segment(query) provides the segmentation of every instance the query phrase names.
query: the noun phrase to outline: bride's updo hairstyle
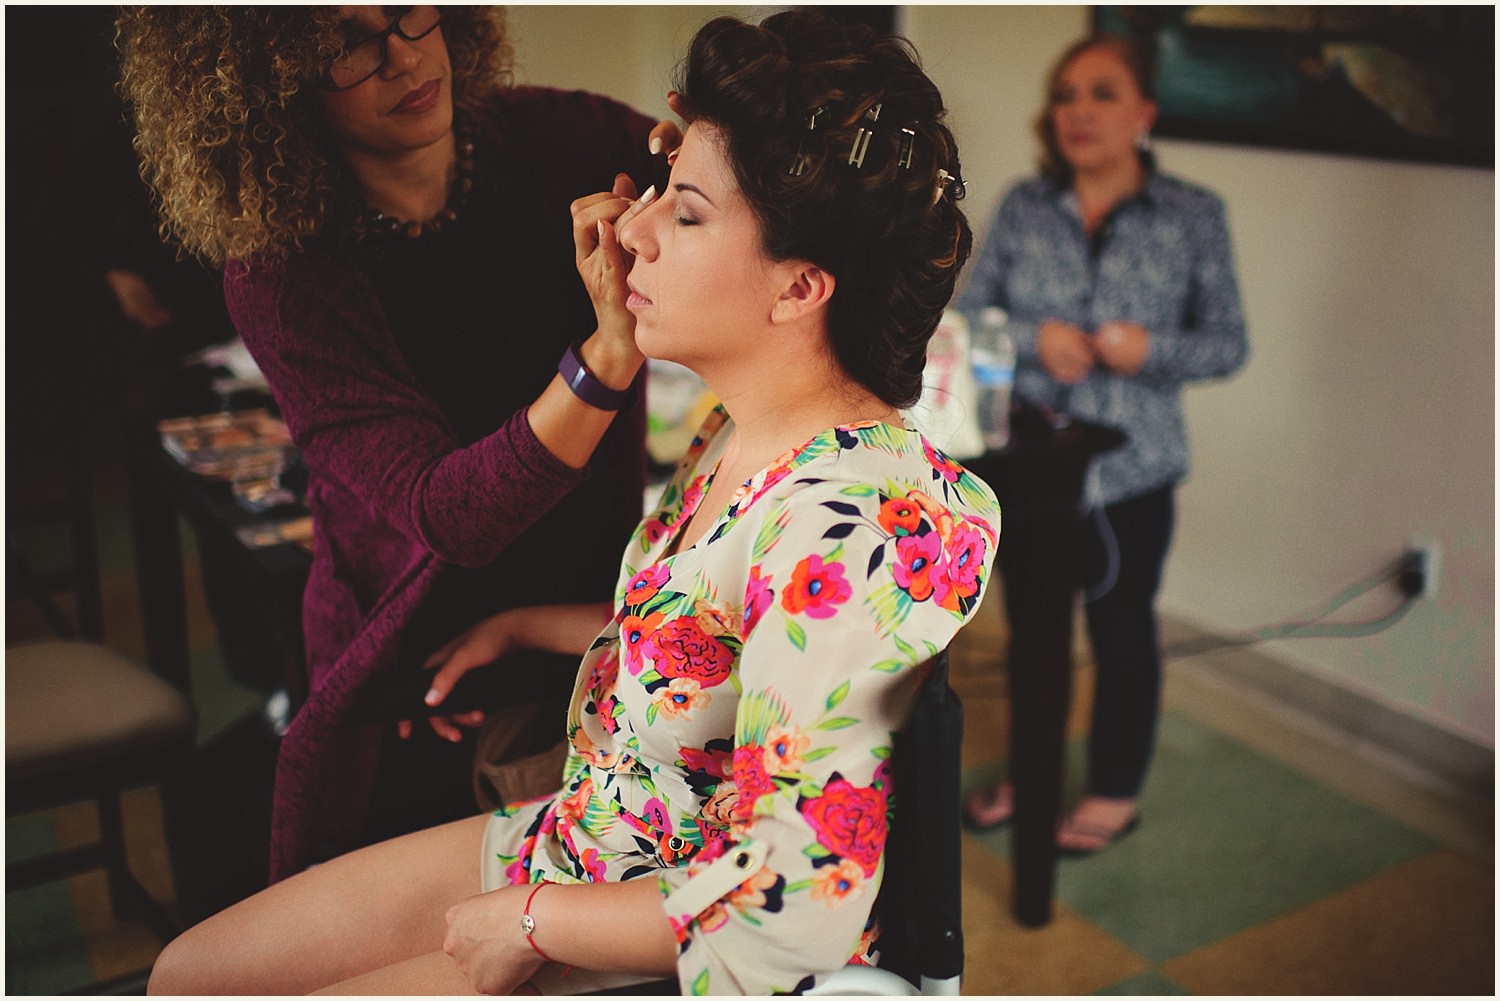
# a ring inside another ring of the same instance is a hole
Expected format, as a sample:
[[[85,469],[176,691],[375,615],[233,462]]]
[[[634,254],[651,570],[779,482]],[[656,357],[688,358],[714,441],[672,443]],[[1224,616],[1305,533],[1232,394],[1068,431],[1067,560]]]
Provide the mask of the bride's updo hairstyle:
[[[910,42],[807,12],[793,11],[773,15],[757,26],[726,16],[710,21],[696,35],[676,85],[684,119],[715,125],[739,186],[759,219],[766,253],[775,260],[806,259],[835,276],[836,285],[829,309],[829,335],[837,360],[852,377],[893,407],[911,406],[920,396],[927,345],[972,248],[972,231],[956,202],[964,195],[956,142],[945,124],[942,95],[922,70]]]

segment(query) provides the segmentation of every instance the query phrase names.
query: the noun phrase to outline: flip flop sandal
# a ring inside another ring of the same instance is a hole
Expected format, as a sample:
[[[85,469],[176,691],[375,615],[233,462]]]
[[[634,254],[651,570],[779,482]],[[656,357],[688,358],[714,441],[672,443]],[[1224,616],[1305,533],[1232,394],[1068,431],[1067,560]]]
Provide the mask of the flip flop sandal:
[[[999,788],[973,793],[965,802],[961,815],[962,825],[972,832],[983,833],[1000,829],[1010,823],[1014,815],[1014,806],[1013,793],[1002,797]],[[997,806],[1004,800],[1009,800],[1011,804],[1010,811],[999,819],[987,822],[981,822],[974,817],[975,806],[977,802],[982,802],[983,807]]]
[[[1093,839],[1098,839],[1101,843],[1094,847],[1086,848],[1058,844],[1057,850],[1060,855],[1072,857],[1084,857],[1096,854],[1111,846],[1138,828],[1141,822],[1141,815],[1135,814],[1125,824],[1116,829],[1098,825],[1069,822],[1063,828],[1067,833]]]

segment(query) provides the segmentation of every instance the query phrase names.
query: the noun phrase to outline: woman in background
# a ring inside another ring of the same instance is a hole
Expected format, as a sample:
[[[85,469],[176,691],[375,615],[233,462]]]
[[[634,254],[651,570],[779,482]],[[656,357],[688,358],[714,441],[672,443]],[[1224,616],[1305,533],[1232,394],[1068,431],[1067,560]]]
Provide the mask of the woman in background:
[[[691,367],[720,400],[663,496],[623,553],[613,603],[503,611],[438,656],[440,684],[515,646],[543,647],[582,656],[566,726],[572,749],[556,795],[366,848],[291,878],[191,930],[166,949],[153,974],[152,991],[423,993],[582,992],[675,974],[687,994],[758,994],[805,990],[852,961],[869,961],[878,931],[870,921],[881,877],[891,798],[889,754],[916,696],[917,666],[945,647],[980,605],[994,555],[1000,514],[990,489],[903,425],[899,411],[919,396],[927,346],[970,248],[969,228],[956,203],[960,165],[939,94],[904,42],[795,11],[753,25],[719,17],[695,37],[676,102],[689,124],[667,188],[621,216],[620,242],[633,256],[626,296],[642,352]]]
[[[1053,66],[1038,129],[1044,144],[1040,175],[1017,184],[1004,198],[958,305],[973,323],[984,306],[1002,307],[1017,348],[1016,395],[1032,403],[1127,432],[1127,444],[1094,460],[1087,479],[1085,610],[1096,670],[1086,793],[1058,832],[1059,849],[1086,855],[1102,849],[1138,825],[1137,805],[1154,746],[1162,674],[1155,603],[1173,528],[1175,490],[1190,468],[1180,389],[1193,381],[1230,376],[1244,364],[1248,350],[1223,203],[1212,192],[1158,171],[1148,140],[1157,111],[1144,58],[1126,39],[1096,35],[1072,45]],[[1014,806],[1008,782],[979,790],[966,804],[965,819],[975,829],[992,829],[1009,821]]]
[[[351,710],[376,675],[417,670],[431,653],[497,609],[544,601],[604,600],[612,590],[612,560],[639,517],[644,485],[644,403],[635,386],[642,359],[612,271],[624,266],[608,226],[647,182],[665,177],[665,164],[647,153],[652,121],[600,96],[512,85],[503,12],[487,7],[126,7],[117,23],[124,92],[133,108],[144,175],[159,199],[164,231],[189,252],[224,268],[225,298],[237,329],[261,368],[309,470],[307,498],[315,523],[313,564],[303,603],[309,694],[282,741],[275,791],[270,869],[273,881],[360,844],[473,812],[473,730],[484,713],[432,717],[432,726],[362,723]],[[518,677],[515,700],[548,700],[560,715],[566,694]],[[580,193],[604,190],[573,217],[568,206]]]

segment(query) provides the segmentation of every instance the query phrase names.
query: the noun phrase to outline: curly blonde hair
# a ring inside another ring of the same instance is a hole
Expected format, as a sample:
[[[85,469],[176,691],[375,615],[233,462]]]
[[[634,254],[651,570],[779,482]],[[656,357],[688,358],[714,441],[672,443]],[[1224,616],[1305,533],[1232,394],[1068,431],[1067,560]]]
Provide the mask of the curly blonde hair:
[[[123,6],[116,23],[116,44],[121,56],[121,92],[134,116],[141,174],[158,202],[162,237],[217,266],[229,259],[284,255],[324,228],[335,205],[351,196],[352,179],[341,165],[309,91],[342,48],[337,7]],[[452,66],[455,111],[477,112],[511,82],[512,59],[503,7],[450,7],[444,9],[442,28]]]

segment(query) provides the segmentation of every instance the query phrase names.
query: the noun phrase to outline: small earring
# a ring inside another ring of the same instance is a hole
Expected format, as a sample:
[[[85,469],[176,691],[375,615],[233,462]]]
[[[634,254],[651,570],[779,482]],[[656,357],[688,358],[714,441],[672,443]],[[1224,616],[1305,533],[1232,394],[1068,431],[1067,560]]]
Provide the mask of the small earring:
[[[1135,140],[1135,145],[1138,150],[1143,153],[1151,151],[1151,137],[1148,129],[1142,128],[1137,134]]]

